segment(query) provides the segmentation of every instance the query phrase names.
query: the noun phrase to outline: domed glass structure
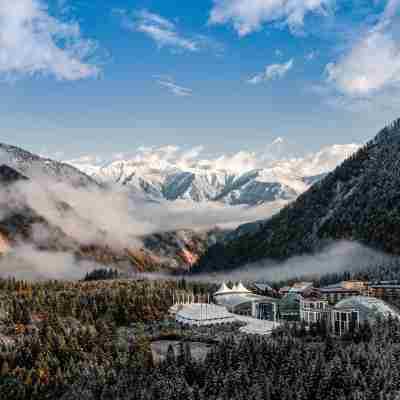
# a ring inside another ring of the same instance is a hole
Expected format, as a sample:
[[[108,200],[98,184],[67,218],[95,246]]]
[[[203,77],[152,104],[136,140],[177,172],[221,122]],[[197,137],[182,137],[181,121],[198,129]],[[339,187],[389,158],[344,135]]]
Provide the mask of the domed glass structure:
[[[357,327],[362,323],[366,321],[373,323],[378,319],[387,318],[390,316],[393,318],[400,318],[400,314],[398,310],[393,307],[382,300],[376,298],[363,296],[354,296],[341,300],[333,307],[331,315],[332,326],[335,334],[340,335],[352,329]]]
[[[372,322],[378,318],[387,318],[390,316],[394,318],[400,318],[399,311],[392,306],[382,300],[376,298],[363,296],[355,296],[344,299],[339,302],[334,306],[334,310],[340,310],[357,309],[360,315],[360,322],[367,320]]]

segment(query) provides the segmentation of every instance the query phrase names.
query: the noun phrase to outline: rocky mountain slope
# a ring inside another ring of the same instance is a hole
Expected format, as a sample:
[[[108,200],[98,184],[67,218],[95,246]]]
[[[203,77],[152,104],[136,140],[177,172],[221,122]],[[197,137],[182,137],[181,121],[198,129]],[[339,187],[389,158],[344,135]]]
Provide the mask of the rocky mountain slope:
[[[0,254],[3,258],[0,262],[8,263],[7,257],[18,258],[20,249],[30,246],[32,252],[51,252],[51,254],[72,254],[71,263],[86,261],[110,267],[115,267],[128,272],[171,271],[183,271],[189,269],[207,249],[210,245],[215,243],[221,232],[217,230],[199,232],[190,230],[185,230],[173,232],[164,232],[132,239],[132,245],[119,248],[107,244],[106,233],[100,231],[94,236],[92,242],[86,240],[82,241],[71,235],[69,231],[70,227],[65,226],[61,223],[56,224],[43,215],[32,207],[25,197],[30,195],[40,198],[45,198],[47,180],[39,179],[40,184],[36,186],[34,192],[25,192],[19,189],[21,185],[30,184],[36,178],[29,178],[9,165],[3,164],[0,167]],[[96,229],[91,221],[79,216],[72,206],[62,201],[54,199],[54,209],[58,216],[52,220],[79,223],[84,230],[92,231]],[[52,162],[53,167],[49,170],[52,178],[72,184],[92,184],[91,179],[80,173]],[[29,160],[24,156],[23,167],[17,161],[8,159],[9,164],[13,165],[17,164],[30,175]],[[42,160],[35,157],[34,160],[39,167]],[[17,263],[25,263],[30,261],[19,259]],[[17,153],[27,155],[21,150]],[[104,240],[95,240],[103,236]]]
[[[201,202],[213,201],[231,205],[248,205],[252,206],[279,200],[293,200],[334,168],[357,149],[358,145],[336,145],[325,148],[318,152],[304,157],[291,157],[282,155],[282,147],[283,143],[282,139],[274,142],[272,146],[279,146],[279,149],[269,148],[269,152],[273,154],[279,150],[280,158],[268,157],[263,154],[240,152],[229,159],[226,155],[213,160],[191,159],[165,156],[165,151],[157,150],[133,155],[130,159],[107,162],[95,165],[77,160],[70,162],[100,183],[119,184],[128,187],[134,192],[146,195],[153,199],[165,199],[173,201],[179,199]]]
[[[377,249],[394,254],[400,254],[400,119],[379,132],[376,138],[361,148],[321,181],[315,184],[295,201],[287,206],[269,220],[259,223],[256,230],[241,228],[243,233],[229,242],[211,247],[195,266],[195,271],[222,269],[230,269],[267,258],[283,260],[295,255],[316,252],[333,241],[341,239],[357,241]]]

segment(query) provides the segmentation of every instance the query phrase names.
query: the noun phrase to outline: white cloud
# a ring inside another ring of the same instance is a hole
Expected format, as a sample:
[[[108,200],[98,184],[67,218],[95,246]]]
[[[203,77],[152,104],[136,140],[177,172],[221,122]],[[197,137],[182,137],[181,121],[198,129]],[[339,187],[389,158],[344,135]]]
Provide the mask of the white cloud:
[[[158,78],[157,80],[157,84],[162,87],[166,89],[171,93],[176,96],[180,97],[184,97],[191,96],[193,93],[191,89],[179,85],[175,83],[173,79],[169,78]]]
[[[378,21],[373,27],[368,29],[362,38],[357,40],[351,45],[349,50],[335,63],[330,63],[326,66],[327,78],[328,83],[332,84],[337,91],[347,96],[354,97],[363,97],[390,89],[398,86],[400,82],[400,48],[398,30],[397,28],[399,20],[396,16],[400,3],[398,0],[391,0],[387,4],[385,9]]]
[[[313,60],[318,56],[318,52],[314,50],[310,51],[309,53],[305,54],[304,58],[308,61],[312,61]]]
[[[138,11],[134,13],[130,13],[126,10],[120,9],[116,9],[113,13],[118,15],[121,19],[122,26],[127,29],[145,34],[155,42],[159,48],[167,47],[194,52],[199,51],[203,44],[201,39],[197,40],[196,37],[192,37],[186,36],[179,31],[175,23],[155,13],[144,10]]]
[[[305,15],[309,13],[327,14],[330,5],[334,3],[334,0],[214,0],[214,5],[210,13],[209,22],[212,24],[221,24],[232,23],[239,35],[242,36],[261,29],[264,23],[273,22],[283,23],[295,31],[303,26]]]
[[[399,84],[400,78],[400,46],[390,33],[378,31],[371,31],[355,45],[348,54],[343,57],[336,63],[331,63],[327,65],[326,69],[328,76],[328,82],[333,83],[338,90],[346,95],[355,96],[364,96],[388,87]]]
[[[76,80],[91,77],[96,77],[99,73],[99,68],[87,61],[92,54],[96,47],[95,43],[82,38],[79,25],[75,22],[63,22],[50,15],[46,6],[42,0],[19,0],[10,4],[10,0],[0,0],[0,74],[7,77],[22,76],[30,76],[39,74],[55,76],[58,80]]]
[[[258,84],[265,81],[278,79],[282,79],[288,72],[292,68],[294,63],[292,58],[285,63],[281,64],[272,64],[266,66],[264,71],[256,75],[247,81],[252,84]]]

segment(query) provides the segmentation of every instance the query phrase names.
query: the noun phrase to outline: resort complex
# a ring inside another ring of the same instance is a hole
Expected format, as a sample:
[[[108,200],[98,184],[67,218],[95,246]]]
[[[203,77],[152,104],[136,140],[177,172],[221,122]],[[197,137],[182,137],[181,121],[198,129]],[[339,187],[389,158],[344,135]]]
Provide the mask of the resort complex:
[[[273,290],[269,284],[257,284],[249,285],[254,291],[249,289],[241,282],[235,283],[229,287],[224,281],[212,295],[200,295],[178,293],[174,294],[174,303],[169,312],[174,315],[177,322],[184,325],[197,326],[241,322],[246,325],[240,329],[243,333],[268,334],[276,327],[284,323],[301,322],[307,329],[313,325],[323,324],[334,336],[341,336],[367,323],[374,324],[378,319],[389,318],[400,318],[400,313],[392,306],[385,302],[386,295],[390,298],[397,294],[395,288],[400,287],[393,282],[385,284],[349,280],[325,287],[319,288],[314,287],[312,282],[297,282],[290,286],[284,287],[278,290]],[[255,293],[268,291],[270,296]],[[370,295],[377,294],[380,298]]]

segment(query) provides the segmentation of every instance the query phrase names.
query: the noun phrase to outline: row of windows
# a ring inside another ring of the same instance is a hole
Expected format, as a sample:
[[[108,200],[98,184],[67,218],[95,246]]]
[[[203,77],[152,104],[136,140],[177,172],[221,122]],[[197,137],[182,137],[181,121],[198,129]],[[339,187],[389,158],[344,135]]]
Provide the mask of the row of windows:
[[[357,327],[359,324],[359,315],[358,311],[345,311],[347,312],[339,311],[334,311],[333,313],[334,329],[334,333],[339,336],[340,336],[349,331],[352,326]]]
[[[302,308],[305,309],[317,309],[322,310],[326,308],[327,306],[328,305],[324,302],[302,302]]]
[[[302,314],[304,321],[308,323],[314,323],[323,319],[327,314],[324,312],[314,311],[316,312],[310,311],[304,311]]]
[[[322,296],[326,299],[332,302],[336,302],[335,303],[342,299],[349,297],[356,296],[360,294],[358,293],[331,293],[327,294],[323,294]]]

